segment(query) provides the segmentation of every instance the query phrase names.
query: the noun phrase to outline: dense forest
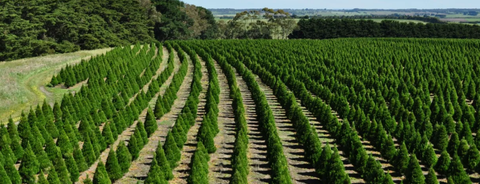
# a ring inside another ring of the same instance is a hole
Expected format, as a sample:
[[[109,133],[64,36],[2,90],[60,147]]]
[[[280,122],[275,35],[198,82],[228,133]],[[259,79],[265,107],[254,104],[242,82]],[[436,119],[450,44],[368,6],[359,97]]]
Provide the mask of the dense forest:
[[[472,25],[453,24],[417,23],[404,23],[396,21],[385,20],[379,23],[369,20],[337,19],[321,19],[316,18],[312,19],[303,19],[298,22],[298,29],[293,32],[288,38],[295,39],[307,38],[312,39],[324,39],[348,37],[404,37],[427,38],[480,38],[480,26]]]
[[[177,0],[79,0],[33,0],[29,1],[17,0],[0,1],[0,50],[0,61],[5,61],[48,54],[71,52],[83,49],[92,49],[133,44],[138,42],[145,43],[155,39],[160,40],[199,38],[213,38],[216,28],[212,13],[204,8],[186,4]]]

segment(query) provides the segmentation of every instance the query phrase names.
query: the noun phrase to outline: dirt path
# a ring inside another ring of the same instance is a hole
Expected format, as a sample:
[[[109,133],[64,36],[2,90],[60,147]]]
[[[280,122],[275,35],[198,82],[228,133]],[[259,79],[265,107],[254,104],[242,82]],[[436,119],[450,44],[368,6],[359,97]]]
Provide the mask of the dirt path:
[[[243,100],[246,112],[245,114],[246,116],[248,131],[248,136],[249,140],[247,156],[249,160],[250,169],[250,173],[247,177],[248,183],[270,183],[271,177],[269,174],[271,169],[268,164],[267,155],[267,145],[260,132],[254,103],[251,92],[250,92],[246,83],[236,70],[232,67],[236,73],[236,80],[240,90]]]
[[[94,174],[97,167],[98,163],[100,160],[104,163],[106,162],[110,149],[116,150],[120,141],[124,141],[128,142],[128,141],[133,134],[135,129],[138,122],[138,120],[137,120],[129,127],[120,134],[119,135],[117,140],[112,145],[102,152],[98,160],[93,164],[85,171],[81,173],[80,172],[80,177],[78,182],[75,183],[81,183],[83,184],[83,180],[87,178],[87,174],[90,179],[93,179]],[[169,78],[162,86],[160,92],[159,92],[154,96],[150,102],[156,103],[155,102],[159,94],[164,92],[167,86],[170,84],[173,77],[173,71],[172,74]],[[156,78],[156,77],[166,68],[161,65],[166,66],[167,61],[164,57],[162,61],[162,62],[157,73],[158,74],[153,77],[152,76],[152,80]],[[141,113],[139,117],[141,117],[139,119],[143,122],[144,122],[148,108],[145,108]],[[177,71],[180,65],[180,63],[179,62],[174,64],[175,70],[176,71]],[[164,50],[164,56],[165,58],[165,54],[168,60],[168,52],[165,53],[165,48]],[[147,85],[151,85],[151,80],[150,82],[146,84],[148,91],[148,87]],[[103,130],[102,126],[100,129]],[[136,96],[138,93],[134,95]]]
[[[298,142],[295,137],[296,132],[291,121],[287,118],[285,109],[283,109],[281,105],[278,101],[271,88],[262,82],[260,78],[256,76],[256,80],[260,88],[264,93],[266,97],[267,102],[271,109],[274,116],[277,129],[280,138],[282,143],[283,147],[284,154],[287,160],[289,167],[290,174],[294,183],[319,183],[320,181],[318,174],[316,174],[315,169],[304,157],[304,151],[302,147]]]
[[[171,128],[177,117],[183,107],[190,92],[190,87],[193,77],[193,65],[189,63],[187,74],[177,94],[178,97],[175,101],[170,112],[166,113],[160,120],[157,120],[158,128],[151,136],[148,142],[139,153],[139,157],[134,161],[133,161],[129,170],[122,178],[114,183],[135,183],[140,182],[146,178],[149,171],[153,156],[157,148],[165,139],[169,129]],[[175,55],[175,65],[180,66],[180,61],[176,52]],[[161,92],[162,93],[158,94],[163,96],[168,85],[164,85],[166,88],[161,88]],[[178,73],[179,67],[176,67],[174,73]],[[164,83],[170,85],[171,79]],[[156,103],[151,101],[151,105]]]
[[[209,83],[209,78],[207,69],[204,61],[200,60],[202,68],[201,67],[202,76],[201,80],[202,90],[199,95],[199,102],[197,111],[197,115],[195,125],[191,127],[187,134],[187,142],[184,144],[181,155],[181,159],[178,166],[173,170],[174,177],[170,183],[179,184],[186,184],[187,180],[190,170],[190,166],[191,158],[196,150],[197,140],[197,134],[203,120],[204,114],[205,116],[206,94],[208,89]]]
[[[228,184],[232,175],[232,170],[231,159],[233,152],[235,141],[235,120],[234,111],[232,105],[233,100],[230,96],[230,89],[226,77],[218,63],[215,63],[215,67],[218,77],[220,89],[220,93],[219,98],[220,99],[219,106],[218,124],[220,131],[214,140],[217,151],[210,156],[211,159],[209,163],[209,182],[217,184]]]

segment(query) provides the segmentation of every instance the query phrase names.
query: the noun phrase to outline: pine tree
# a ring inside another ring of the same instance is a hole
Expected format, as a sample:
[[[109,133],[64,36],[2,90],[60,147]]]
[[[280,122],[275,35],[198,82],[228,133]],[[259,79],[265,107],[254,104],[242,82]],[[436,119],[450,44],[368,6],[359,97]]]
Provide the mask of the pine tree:
[[[11,135],[11,144],[10,146],[15,156],[15,161],[21,158],[22,158],[23,154],[24,154],[24,150],[20,144],[20,141],[18,136],[14,136],[13,138]]]
[[[163,178],[167,179],[165,180],[169,180],[173,179],[173,176],[172,169],[169,164],[169,162],[166,157],[163,149],[162,146],[158,146],[156,152],[156,160],[158,165],[164,176]]]
[[[132,157],[128,149],[125,145],[124,141],[121,141],[118,146],[116,153],[118,162],[120,166],[122,173],[124,173],[128,172],[132,159]],[[160,145],[159,147],[161,147]]]
[[[85,141],[82,149],[83,155],[88,166],[94,163],[96,159],[95,151],[94,150],[93,145],[92,145],[89,137],[87,137],[87,139]]]
[[[480,161],[480,155],[478,150],[475,144],[472,144],[470,147],[468,152],[466,156],[464,157],[463,158],[463,164],[468,171],[473,172]]]
[[[39,173],[40,166],[39,162],[38,162],[36,157],[32,150],[32,149],[29,143],[27,143],[27,148],[26,146],[25,152],[22,158],[22,162],[19,169],[19,172],[22,178],[23,183],[35,183],[35,174]]]
[[[13,158],[6,157],[5,160],[4,168],[12,183],[13,184],[20,184],[22,183],[22,179],[19,172],[16,168],[12,159],[15,159]]]
[[[74,149],[73,154],[75,161],[79,171],[82,172],[86,170],[87,168],[88,170],[88,166],[85,160],[85,158],[81,149]]]
[[[117,159],[117,156],[113,150],[114,149],[110,149],[106,164],[106,169],[111,181],[114,181],[120,179],[123,175],[122,171]]]
[[[366,168],[369,168],[365,170],[365,180],[369,183],[382,183],[383,180],[384,182],[384,176],[385,178],[384,172],[380,164],[370,155],[367,162]]]
[[[434,169],[432,168],[430,168],[429,171],[428,175],[426,176],[425,183],[428,184],[437,184],[440,182],[438,182],[436,174]]]
[[[442,151],[441,155],[438,160],[434,167],[435,171],[436,171],[441,174],[447,174],[447,171],[449,167],[450,163],[450,156],[446,150]]]
[[[60,131],[59,137],[57,141],[57,146],[60,147],[62,154],[71,153],[73,152],[73,147],[70,141],[70,139],[67,135],[65,131],[62,128]]]
[[[137,124],[137,128],[138,128],[143,141],[143,145],[146,145],[148,142],[149,141],[148,136],[143,123],[140,120]]]
[[[55,165],[54,165],[56,172],[57,170],[58,177],[61,183],[64,184],[71,184],[71,177],[68,171],[68,169],[63,158],[59,155],[58,157],[54,159],[54,161]]]
[[[12,184],[12,183],[8,175],[3,166],[3,164],[0,164],[0,183],[5,184]],[[43,174],[42,172],[41,174]]]
[[[50,140],[47,140],[45,148],[45,152],[47,153],[49,159],[52,160],[60,153],[60,150],[56,145],[53,139],[48,139]]]
[[[128,147],[127,145],[129,151],[132,156],[132,158],[134,161],[137,157],[138,159],[139,154],[139,150],[138,146],[139,147],[136,136],[135,137],[135,132],[131,137],[129,141]]]
[[[152,165],[145,181],[145,184],[168,184],[168,181],[165,179],[161,169],[158,165],[155,157],[154,156],[152,163]]]
[[[202,144],[203,143],[199,141],[197,145],[197,149],[193,155],[192,160],[192,165],[189,176],[188,175],[187,183],[192,184],[196,183],[201,184],[208,184],[208,165],[206,168],[204,164],[208,162],[204,156],[206,154],[208,154]]]
[[[102,132],[102,136],[103,136],[107,145],[110,145],[115,141],[112,134],[111,128],[109,128],[113,125],[111,123],[107,123],[104,128]]]
[[[423,162],[427,168],[429,168],[435,164],[437,160],[437,157],[433,148],[430,144],[426,147],[426,148],[424,152],[423,153]]]
[[[147,113],[145,121],[145,129],[147,133],[148,138],[149,137],[157,130],[158,126],[156,121],[155,116],[150,108],[149,108],[147,112]]]
[[[443,125],[440,125],[436,134],[436,139],[435,137],[436,142],[434,143],[435,147],[442,151],[446,149],[448,144],[448,136],[447,131]]]
[[[67,167],[70,174],[70,178],[72,182],[73,183],[77,182],[79,178],[80,174],[79,175],[79,170],[77,166],[76,162],[72,154],[71,155],[70,153],[65,155],[65,163]]]
[[[329,162],[329,164],[327,167],[328,174],[327,178],[327,182],[330,183],[350,183],[350,180],[348,176],[345,172],[345,168],[342,161],[341,160],[336,147],[334,147],[334,152]]]
[[[170,130],[167,135],[166,140],[163,146],[164,152],[165,150],[165,155],[168,161],[171,168],[175,168],[177,166],[176,162],[180,160],[181,154],[180,156],[180,151],[177,146],[174,138]]]
[[[469,147],[469,146],[466,140],[464,139],[463,138],[460,142],[460,144],[457,151],[457,155],[461,158],[462,158],[468,153]]]
[[[327,177],[328,171],[327,169],[328,163],[331,158],[332,153],[329,145],[328,144],[324,146],[320,157],[318,161],[318,163],[315,169],[316,169],[317,173],[319,173],[320,177],[324,182],[327,181]]]
[[[50,184],[62,184],[59,179],[58,177],[58,173],[56,171],[54,167],[49,171],[49,173],[47,179],[47,180],[49,183]]]
[[[214,133],[212,129],[211,121],[206,118],[205,118],[200,128],[198,137],[198,141],[201,141],[205,146],[208,151],[208,153],[213,153],[217,150],[216,149],[213,138],[214,137]]]
[[[84,184],[93,184],[93,181],[89,178],[88,174],[87,176],[83,181]]]
[[[413,154],[410,156],[408,168],[405,173],[406,177],[406,178],[404,182],[406,184],[420,184],[425,183],[425,178],[423,174],[415,154]]]
[[[464,169],[459,157],[460,156],[455,155],[454,156],[448,170],[448,176],[452,177],[454,183],[461,183],[459,184],[468,183],[472,183],[469,176]]]
[[[96,184],[111,184],[111,181],[109,177],[104,164],[102,163],[104,162],[99,162],[95,171],[94,177],[93,179],[93,183]]]
[[[457,133],[455,132],[452,134],[447,147],[447,150],[450,155],[455,155],[457,152],[458,148],[460,144],[460,141]]]
[[[405,143],[403,142],[400,148],[401,149],[397,151],[397,154],[394,162],[395,166],[396,169],[401,172],[404,173],[408,166],[409,162],[409,156]]]
[[[48,121],[46,124],[46,129],[50,135],[54,138],[58,138],[59,134],[58,130],[56,126],[53,121]]]
[[[38,184],[49,184],[49,183],[46,179],[44,175],[43,171],[41,171],[38,177]]]

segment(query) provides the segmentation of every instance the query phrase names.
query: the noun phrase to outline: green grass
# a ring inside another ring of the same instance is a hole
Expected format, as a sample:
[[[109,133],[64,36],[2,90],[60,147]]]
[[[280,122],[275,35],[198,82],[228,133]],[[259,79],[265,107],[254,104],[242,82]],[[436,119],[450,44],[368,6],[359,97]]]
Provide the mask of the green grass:
[[[409,22],[418,23],[425,23],[425,22],[417,20],[401,19],[370,19],[368,20],[372,20],[376,22],[380,22],[384,20],[390,20],[395,21],[402,22],[411,23]],[[360,20],[358,19],[357,19],[355,20]]]
[[[110,49],[97,49],[99,50],[84,51],[80,51],[72,53],[51,55],[24,59],[6,62],[0,62],[0,102],[0,122],[5,123],[10,116],[17,122],[22,111],[28,111],[30,107],[34,107],[45,100],[51,104],[57,100],[60,100],[64,93],[75,91],[79,90],[80,86],[69,89],[63,89],[58,87],[52,88],[44,86],[50,82],[50,80],[53,75],[59,72],[60,69],[68,64],[74,64],[80,62],[81,59],[104,53]]]

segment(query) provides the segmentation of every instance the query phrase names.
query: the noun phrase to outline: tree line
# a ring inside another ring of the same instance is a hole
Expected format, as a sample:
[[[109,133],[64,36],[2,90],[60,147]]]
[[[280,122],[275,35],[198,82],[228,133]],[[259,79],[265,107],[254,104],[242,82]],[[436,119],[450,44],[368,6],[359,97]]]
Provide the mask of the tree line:
[[[337,19],[311,18],[313,19],[303,19],[298,22],[298,28],[289,35],[289,39],[326,39],[350,37],[401,37],[424,38],[480,38],[480,26],[474,25],[455,24],[417,23],[406,23],[389,20],[384,20],[379,23],[369,20]]]

